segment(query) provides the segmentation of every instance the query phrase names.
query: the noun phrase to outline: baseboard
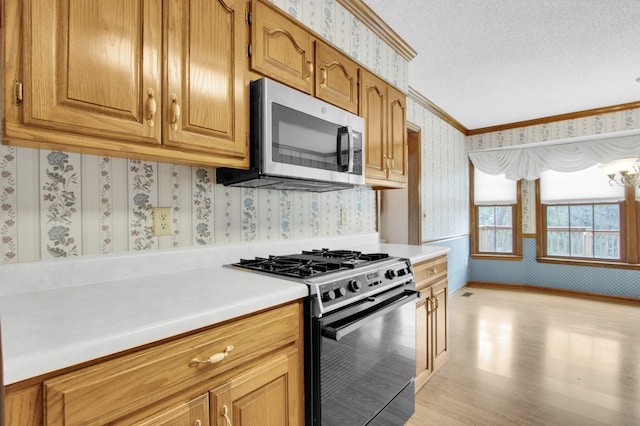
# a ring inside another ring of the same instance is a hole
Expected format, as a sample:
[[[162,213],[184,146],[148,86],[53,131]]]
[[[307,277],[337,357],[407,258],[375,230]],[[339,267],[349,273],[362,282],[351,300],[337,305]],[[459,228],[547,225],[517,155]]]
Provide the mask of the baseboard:
[[[534,286],[521,284],[503,283],[471,281],[469,281],[465,286],[455,292],[457,293],[466,287],[469,288],[474,287],[483,288],[500,289],[526,291],[541,293],[567,297],[578,298],[631,305],[640,306],[640,299],[620,296],[606,295],[596,293],[582,292],[570,290],[550,288],[538,286]]]

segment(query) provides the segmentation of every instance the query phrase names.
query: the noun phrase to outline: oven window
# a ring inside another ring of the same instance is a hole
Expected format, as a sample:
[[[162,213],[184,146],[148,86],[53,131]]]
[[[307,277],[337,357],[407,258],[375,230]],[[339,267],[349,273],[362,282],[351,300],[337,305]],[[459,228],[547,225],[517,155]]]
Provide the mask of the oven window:
[[[363,326],[345,335],[339,341],[321,336],[320,349],[320,378],[321,424],[328,425],[365,424],[370,421],[388,404],[395,399],[406,398],[409,393],[411,413],[413,412],[413,392],[400,393],[411,384],[415,370],[415,303],[407,303],[386,314],[370,320]],[[331,319],[325,319],[325,324]]]

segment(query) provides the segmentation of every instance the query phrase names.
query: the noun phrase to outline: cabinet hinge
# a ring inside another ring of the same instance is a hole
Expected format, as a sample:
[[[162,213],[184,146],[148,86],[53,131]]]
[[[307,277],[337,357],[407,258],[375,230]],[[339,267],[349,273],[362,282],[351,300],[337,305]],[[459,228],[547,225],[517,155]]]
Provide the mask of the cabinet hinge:
[[[252,25],[252,14],[253,13],[249,12],[247,14],[247,21],[246,21],[248,25]]]
[[[248,55],[248,57],[251,57],[252,55],[252,45],[250,44],[249,43],[247,51]]]
[[[20,105],[23,101],[23,83],[18,80],[15,80],[14,85],[14,101],[16,105]]]

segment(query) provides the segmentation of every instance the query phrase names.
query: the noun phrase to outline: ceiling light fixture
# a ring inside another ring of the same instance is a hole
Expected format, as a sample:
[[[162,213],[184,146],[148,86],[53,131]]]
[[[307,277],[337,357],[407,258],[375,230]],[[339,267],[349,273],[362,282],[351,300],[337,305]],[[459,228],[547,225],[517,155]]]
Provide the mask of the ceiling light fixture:
[[[630,186],[634,187],[636,186],[640,187],[640,157],[638,158],[626,158],[614,160],[600,166],[600,169],[610,178],[609,182],[612,186],[614,182],[621,186]]]

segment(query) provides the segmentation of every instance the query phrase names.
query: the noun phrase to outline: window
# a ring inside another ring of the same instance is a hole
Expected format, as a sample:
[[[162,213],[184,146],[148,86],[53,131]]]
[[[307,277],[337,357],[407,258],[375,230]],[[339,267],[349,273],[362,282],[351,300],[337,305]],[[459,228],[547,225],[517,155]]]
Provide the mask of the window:
[[[595,166],[581,171],[567,173],[548,171],[543,173],[537,182],[538,260],[601,263],[637,263],[637,216],[638,209],[634,189],[611,184],[599,167]]]
[[[482,172],[471,166],[471,199],[472,257],[477,258],[494,258],[517,259],[521,258],[522,248],[520,227],[520,193],[521,183],[506,179],[504,175],[490,175]]]

